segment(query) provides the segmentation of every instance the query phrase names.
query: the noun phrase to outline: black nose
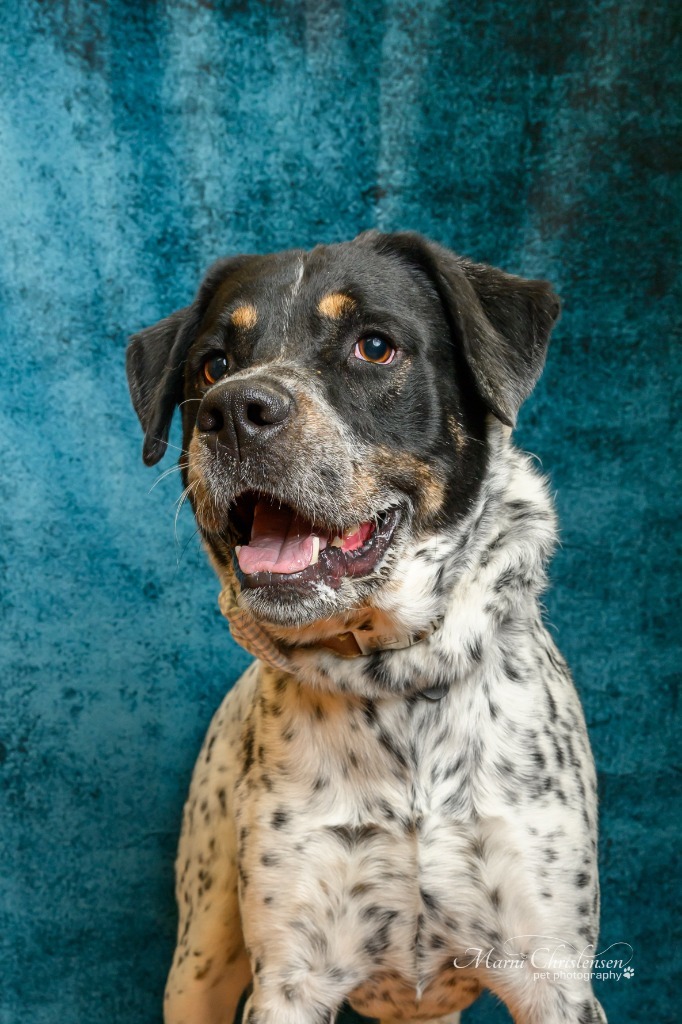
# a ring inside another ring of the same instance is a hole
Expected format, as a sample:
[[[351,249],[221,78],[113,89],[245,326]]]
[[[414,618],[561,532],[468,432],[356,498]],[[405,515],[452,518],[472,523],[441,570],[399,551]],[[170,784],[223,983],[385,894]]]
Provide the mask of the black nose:
[[[292,395],[282,386],[271,381],[235,381],[226,381],[206,394],[200,405],[197,420],[197,428],[204,434],[209,445],[215,449],[219,443],[238,458],[243,458],[258,445],[270,439],[285,423],[293,410],[294,402]]]

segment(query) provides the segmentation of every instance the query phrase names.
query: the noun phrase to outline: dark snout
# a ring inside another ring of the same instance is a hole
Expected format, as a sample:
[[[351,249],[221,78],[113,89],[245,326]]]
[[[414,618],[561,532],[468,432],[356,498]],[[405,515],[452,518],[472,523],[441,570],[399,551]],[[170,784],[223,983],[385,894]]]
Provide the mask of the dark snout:
[[[290,392],[280,384],[268,379],[250,378],[245,381],[229,380],[216,386],[203,397],[197,417],[197,427],[205,442],[212,450],[216,450],[219,446],[238,459],[244,459],[281,430],[292,415],[295,405],[294,399]]]

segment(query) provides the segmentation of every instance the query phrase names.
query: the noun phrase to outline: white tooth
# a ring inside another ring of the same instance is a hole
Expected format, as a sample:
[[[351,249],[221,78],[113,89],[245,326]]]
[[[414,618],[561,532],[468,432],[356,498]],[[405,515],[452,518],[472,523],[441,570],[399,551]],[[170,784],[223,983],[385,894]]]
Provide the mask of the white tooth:
[[[337,536],[332,540],[330,546],[339,548],[342,547],[343,541],[341,537]]]
[[[240,545],[236,545],[234,548],[235,553],[238,557],[241,550],[242,546]]]
[[[348,538],[359,532],[360,528],[360,524],[359,523],[352,526],[345,530],[343,534],[344,538]]]
[[[309,564],[310,565],[316,564],[318,560],[319,556],[320,546],[320,539],[317,535],[313,535],[313,545],[311,557]]]

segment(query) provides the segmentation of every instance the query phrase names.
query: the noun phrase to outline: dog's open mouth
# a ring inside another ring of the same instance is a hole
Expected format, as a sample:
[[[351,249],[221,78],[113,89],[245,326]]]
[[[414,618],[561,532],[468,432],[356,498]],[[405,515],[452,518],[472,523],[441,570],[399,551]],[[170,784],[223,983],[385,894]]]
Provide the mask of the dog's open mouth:
[[[270,497],[252,492],[246,492],[238,498],[231,515],[231,521],[241,540],[235,547],[242,587],[251,588],[292,584],[322,582],[334,587],[345,577],[366,576],[376,568],[386,553],[400,518],[397,507],[381,513],[374,518],[337,531],[307,518],[304,512]]]

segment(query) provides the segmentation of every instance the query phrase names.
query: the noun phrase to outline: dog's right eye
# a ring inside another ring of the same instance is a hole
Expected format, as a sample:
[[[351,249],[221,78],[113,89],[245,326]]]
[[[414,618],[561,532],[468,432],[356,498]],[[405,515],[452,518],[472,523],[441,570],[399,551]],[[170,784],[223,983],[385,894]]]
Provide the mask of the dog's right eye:
[[[205,360],[203,366],[203,377],[206,383],[210,385],[214,384],[228,372],[228,362],[224,354],[220,353],[214,353]]]

